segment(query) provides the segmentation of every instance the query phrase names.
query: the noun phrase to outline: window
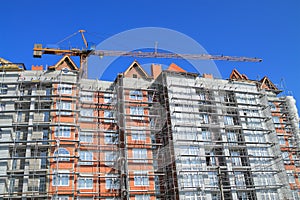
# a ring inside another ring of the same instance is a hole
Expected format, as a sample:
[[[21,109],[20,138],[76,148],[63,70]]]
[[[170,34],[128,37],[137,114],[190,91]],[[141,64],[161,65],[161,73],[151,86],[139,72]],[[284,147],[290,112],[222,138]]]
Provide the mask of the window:
[[[72,85],[64,84],[58,84],[57,92],[60,94],[72,94]]]
[[[204,124],[208,124],[209,122],[209,118],[207,114],[200,114],[199,118],[200,116],[200,123]]]
[[[287,171],[287,175],[288,177],[289,183],[293,183],[291,184],[295,183],[295,179],[293,174],[292,171]]]
[[[80,96],[80,100],[83,101],[93,101],[93,93],[91,92],[81,92]]]
[[[55,137],[70,137],[71,133],[71,129],[70,127],[62,126],[58,126],[60,127],[56,127],[55,132]]]
[[[91,165],[94,163],[90,161],[94,160],[93,159],[93,153],[89,151],[80,151],[79,158],[80,156],[80,160],[79,164],[82,165]]]
[[[63,195],[56,195],[52,197],[52,200],[69,200],[69,196]]]
[[[1,84],[0,87],[0,95],[2,95],[7,94],[8,90],[8,86],[5,84]]]
[[[215,156],[213,151],[209,151],[211,152],[207,152],[205,153],[206,157],[206,165],[209,166],[215,166],[216,165],[216,161]]]
[[[238,186],[245,186],[245,181],[244,174],[241,173],[243,172],[235,172],[234,176],[235,174],[235,184]]]
[[[118,156],[117,152],[105,152],[105,165],[113,166]]]
[[[237,136],[235,132],[227,132],[227,138],[230,146],[231,145],[237,145]]]
[[[289,153],[287,152],[282,152],[282,156],[284,164],[290,164]]]
[[[146,134],[144,130],[131,130],[131,134],[132,140],[138,140],[145,141],[146,139]]]
[[[105,136],[105,140],[104,138],[105,144],[117,144],[118,142],[118,135],[114,133],[106,133]]]
[[[4,103],[0,103],[0,111],[5,111],[5,104]]]
[[[104,110],[104,119],[105,117],[104,122],[108,122],[109,123],[114,122],[114,112],[111,110]]]
[[[248,200],[247,193],[245,192],[239,192],[237,193],[238,197],[238,200]]]
[[[238,152],[232,151],[231,154],[232,162],[233,166],[241,166],[241,162],[240,153]]]
[[[147,149],[135,148],[137,149],[132,149],[133,153],[133,156],[134,162],[147,162]]]
[[[131,90],[130,93],[130,99],[138,100],[142,100],[143,97],[142,92],[143,91],[137,90]]]
[[[150,195],[146,194],[142,195],[135,195],[135,200],[150,200]]]
[[[80,131],[79,134],[79,138],[80,142],[92,143],[93,141],[93,133],[88,132],[84,132]]]
[[[71,102],[63,101],[58,101],[57,104],[57,109],[59,110],[58,114],[65,115],[71,115],[71,112],[65,111],[66,110],[70,110],[70,111],[72,110],[71,106]]]
[[[79,178],[78,183],[78,188],[81,189],[92,189],[93,187],[93,178]]]
[[[210,186],[218,186],[218,181],[217,172],[208,172],[208,174],[209,182]]]
[[[234,125],[234,121],[232,116],[224,116],[224,124],[227,125]]]
[[[104,93],[104,103],[111,103],[112,101],[113,94],[109,93]]]
[[[284,136],[278,136],[279,145],[286,145],[286,140],[285,142]]]
[[[202,140],[206,141],[205,142],[205,144],[209,144],[211,142],[212,138],[211,137],[211,133],[210,132],[206,130],[202,130]]]
[[[69,161],[70,159],[70,154],[68,150],[64,148],[61,148],[57,149],[54,153],[54,161]]]
[[[274,103],[270,102],[269,101],[269,106],[271,110],[272,111],[276,111],[276,105]]]
[[[151,102],[149,103],[153,102],[153,100],[154,94],[150,93],[149,95],[148,93],[148,102]]]
[[[280,118],[276,116],[274,116],[272,117],[275,128],[281,128],[280,122]]]
[[[106,189],[120,189],[120,179],[116,176],[118,175],[112,174],[107,174],[105,179],[106,183]]]
[[[148,186],[149,184],[149,180],[148,173],[146,172],[141,171],[138,171],[134,172],[134,185],[137,186]]]
[[[144,118],[142,117],[144,114],[144,108],[142,107],[130,107],[130,115],[134,115],[136,116],[131,116],[131,119],[141,120]]]
[[[93,109],[81,109],[80,111],[81,121],[93,121],[93,118],[90,118],[94,116],[93,113]]]
[[[204,181],[202,177],[203,176],[198,174],[194,174],[190,173],[192,174],[183,174],[181,179],[184,187],[199,187]]]
[[[52,186],[69,186],[69,171],[57,171],[59,172],[54,172]]]

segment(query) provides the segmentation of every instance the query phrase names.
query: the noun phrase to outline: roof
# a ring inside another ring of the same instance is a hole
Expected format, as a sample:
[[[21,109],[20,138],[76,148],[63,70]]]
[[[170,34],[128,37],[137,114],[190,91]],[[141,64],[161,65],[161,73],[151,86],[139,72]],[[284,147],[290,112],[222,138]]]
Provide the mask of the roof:
[[[237,70],[238,69],[233,69],[233,70],[230,75],[229,79],[234,80],[249,80],[247,76],[244,74],[239,73]]]
[[[187,71],[183,69],[174,63],[171,63],[167,70],[169,71],[182,72],[187,72]]]
[[[131,64],[126,70],[124,73],[124,76],[131,77],[131,75],[135,74],[136,75],[139,77],[145,78],[149,78],[149,76],[146,72],[136,60],[134,60]]]
[[[63,66],[65,67],[69,67],[70,70],[78,70],[78,68],[76,64],[74,62],[70,57],[71,56],[66,55],[58,61],[54,66],[49,66],[48,69],[53,70],[59,70],[59,67],[65,63],[66,63],[67,66]]]

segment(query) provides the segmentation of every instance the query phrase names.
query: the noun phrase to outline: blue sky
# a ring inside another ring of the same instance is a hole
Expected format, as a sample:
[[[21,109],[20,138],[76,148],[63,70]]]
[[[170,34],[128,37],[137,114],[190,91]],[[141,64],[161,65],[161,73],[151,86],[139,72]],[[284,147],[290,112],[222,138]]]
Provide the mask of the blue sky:
[[[24,1],[18,0],[1,0],[1,9],[0,56],[14,62],[24,62],[29,69],[33,65],[52,65],[60,58],[56,56],[45,56],[41,59],[33,59],[32,54],[33,43],[54,44],[80,29],[87,30],[86,38],[96,44],[115,34],[131,29],[143,27],[160,27],[172,29],[185,34],[197,41],[211,54],[221,54],[235,56],[241,56],[258,57],[263,59],[263,63],[229,62],[220,61],[216,62],[223,78],[227,78],[234,67],[246,75],[251,79],[259,79],[266,75],[275,83],[284,86],[287,90],[292,92],[298,102],[300,108],[300,60],[300,1],[296,0],[285,1],[279,0],[254,0],[250,1],[230,0],[225,1],[211,0],[161,1],[157,0],[147,1],[134,0],[126,1],[103,1],[53,0],[49,1],[31,0]],[[73,46],[81,45],[79,40],[68,43]],[[127,66],[119,66],[119,71],[123,71]],[[110,74],[112,78],[116,74]]]

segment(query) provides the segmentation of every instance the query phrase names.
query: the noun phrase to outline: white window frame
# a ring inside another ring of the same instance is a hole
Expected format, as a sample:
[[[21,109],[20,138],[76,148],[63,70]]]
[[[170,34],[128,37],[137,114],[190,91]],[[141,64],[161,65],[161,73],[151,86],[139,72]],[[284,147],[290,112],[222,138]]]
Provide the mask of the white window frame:
[[[117,144],[118,142],[118,134],[114,133],[105,133],[104,136],[105,137],[104,140],[105,144]]]
[[[93,189],[93,178],[91,177],[80,177],[78,180],[78,188],[81,189]]]
[[[209,185],[212,186],[218,186],[218,181],[217,172],[208,172]]]
[[[148,194],[144,194],[140,195],[135,195],[135,200],[150,200],[150,195]]]
[[[244,174],[241,172],[236,172],[234,173],[235,177],[235,182],[236,186],[237,186],[241,187],[239,186],[245,186],[246,184]]]
[[[105,183],[106,181],[105,185],[106,189],[120,189],[120,177],[119,179],[118,175],[114,174],[106,174]]]
[[[78,163],[81,165],[91,165],[93,164],[92,160],[93,162],[93,152],[85,150],[81,150],[79,153],[80,162]]]
[[[131,90],[129,93],[129,95],[130,99],[137,100],[142,100],[143,98],[143,92],[140,90]]]
[[[103,99],[104,97],[104,103],[111,103],[113,99],[113,94],[109,93],[104,93]]]
[[[114,111],[112,110],[104,110],[104,119],[105,117],[104,122],[109,123],[113,123],[114,121]]]
[[[52,186],[69,186],[69,171],[65,170],[60,170],[62,171],[54,171],[53,174],[52,178],[53,178],[52,182]]]
[[[131,130],[131,137],[133,141],[146,141],[146,131],[141,129],[142,130]]]
[[[202,138],[202,141],[203,139],[205,144],[209,144],[212,140],[211,132],[207,130],[202,130],[201,134]]]
[[[241,160],[240,153],[236,151],[232,151],[230,152],[231,156],[232,164],[234,166],[241,166],[242,164]]]
[[[60,94],[72,94],[72,85],[66,84],[58,84],[57,89],[57,93]]]
[[[58,126],[60,127],[56,127],[55,130],[55,137],[61,137],[70,138],[71,136],[71,127],[67,126]]]
[[[80,121],[84,121],[88,122],[93,121],[94,111],[95,110],[91,109],[82,108],[80,111],[80,117],[81,115]]]
[[[56,161],[69,161],[70,159],[70,152],[65,148],[59,148],[53,153],[54,157],[53,160]]]
[[[0,111],[5,111],[6,109],[6,104],[4,103],[0,103]]]
[[[4,84],[0,84],[0,95],[4,95],[8,93],[8,85]]]
[[[280,119],[278,116],[273,116],[272,118],[275,128],[281,128],[281,124]]]
[[[286,145],[286,143],[285,139],[283,135],[279,135],[281,136],[276,136],[278,137],[278,141],[279,145]]]
[[[227,139],[229,143],[229,145],[233,146],[231,145],[237,145],[238,140],[237,139],[237,133],[232,131],[228,131],[227,134]]]
[[[133,158],[133,162],[144,163],[148,162],[147,157],[148,159],[147,154],[148,154],[147,149],[143,148],[133,148],[132,150]]]
[[[57,114],[60,115],[58,114],[63,115],[71,115],[72,107],[72,103],[69,101],[57,101],[57,109],[59,110]],[[68,111],[65,110],[70,110]],[[61,111],[62,110],[64,111]]]
[[[144,111],[144,107],[134,106],[132,106],[131,105],[130,110],[131,119],[139,120],[143,120]]]
[[[224,124],[227,125],[234,125],[234,117],[232,116],[224,116]]]
[[[135,171],[134,174],[134,186],[149,186],[149,180],[148,171]]]
[[[282,151],[282,156],[284,164],[290,164],[291,162],[289,156],[289,152],[285,151],[283,153]]]
[[[112,166],[113,166],[118,157],[118,153],[115,151],[108,151],[110,152],[105,152],[105,165]]]
[[[210,120],[209,121],[209,116],[206,114],[201,114],[199,115],[200,119],[200,123],[203,124],[208,124]]]
[[[55,195],[50,199],[55,200],[69,200],[69,196],[65,195]]]
[[[92,102],[94,97],[94,93],[92,92],[81,92],[80,95],[80,99],[81,101]]]
[[[91,132],[80,131],[79,134],[79,138],[80,142],[89,143],[93,143],[93,133]]]

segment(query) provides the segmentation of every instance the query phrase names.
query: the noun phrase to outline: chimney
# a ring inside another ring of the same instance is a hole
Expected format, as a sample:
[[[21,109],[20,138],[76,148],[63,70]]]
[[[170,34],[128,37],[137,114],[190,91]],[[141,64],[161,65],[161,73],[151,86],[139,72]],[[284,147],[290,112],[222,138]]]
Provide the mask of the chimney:
[[[40,66],[36,66],[32,65],[31,71],[32,70],[42,71],[43,70],[43,66],[42,65]]]
[[[213,75],[211,74],[206,74],[204,73],[202,77],[205,78],[213,79]]]
[[[162,66],[159,64],[152,64],[151,67],[151,72],[154,79],[155,79],[159,76],[162,71]]]

